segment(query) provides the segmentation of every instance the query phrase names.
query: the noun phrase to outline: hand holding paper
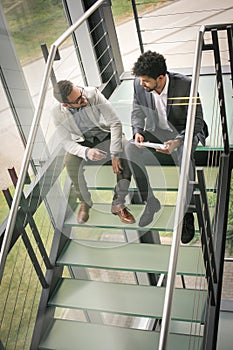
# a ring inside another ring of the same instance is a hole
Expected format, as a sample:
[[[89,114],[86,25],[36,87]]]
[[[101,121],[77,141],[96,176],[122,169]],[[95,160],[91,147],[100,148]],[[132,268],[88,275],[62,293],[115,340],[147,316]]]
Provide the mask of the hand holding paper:
[[[164,150],[168,147],[166,145],[158,143],[148,142],[140,142],[130,141],[134,144],[138,146],[142,146],[151,148]]]

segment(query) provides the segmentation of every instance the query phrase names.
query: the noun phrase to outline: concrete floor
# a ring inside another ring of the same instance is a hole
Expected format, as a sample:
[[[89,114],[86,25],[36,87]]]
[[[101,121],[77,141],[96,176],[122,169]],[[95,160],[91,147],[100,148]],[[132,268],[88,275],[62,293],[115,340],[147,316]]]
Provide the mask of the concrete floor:
[[[219,331],[218,335],[217,350],[232,350],[233,348],[233,331],[232,333],[233,327],[233,312],[220,312]]]

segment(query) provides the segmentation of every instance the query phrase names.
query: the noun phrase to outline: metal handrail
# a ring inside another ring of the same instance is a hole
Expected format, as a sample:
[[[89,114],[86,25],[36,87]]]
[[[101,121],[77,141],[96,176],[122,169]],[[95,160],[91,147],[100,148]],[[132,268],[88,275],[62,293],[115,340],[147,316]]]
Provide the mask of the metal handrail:
[[[10,211],[2,245],[0,253],[0,282],[1,282],[4,270],[5,264],[11,241],[16,221],[17,213],[20,200],[22,194],[28,167],[29,167],[30,160],[40,121],[46,95],[46,89],[48,85],[51,72],[55,56],[57,50],[72,33],[94,12],[98,9],[105,0],[98,0],[95,4],[90,7],[82,16],[59,37],[51,46],[46,66],[41,88],[40,90],[39,99],[38,105],[35,111],[24,155],[16,188],[15,193]]]
[[[177,203],[174,221],[174,227],[168,271],[163,311],[160,335],[159,344],[159,350],[165,350],[169,331],[172,303],[175,285],[176,272],[182,229],[182,224],[183,220],[186,194],[189,175],[190,159],[192,144],[194,128],[196,108],[196,103],[195,103],[197,96],[201,62],[202,47],[204,39],[204,34],[205,28],[203,25],[198,32],[197,37],[193,69],[189,103],[187,117],[186,129],[184,141],[184,145],[181,168],[178,191]]]

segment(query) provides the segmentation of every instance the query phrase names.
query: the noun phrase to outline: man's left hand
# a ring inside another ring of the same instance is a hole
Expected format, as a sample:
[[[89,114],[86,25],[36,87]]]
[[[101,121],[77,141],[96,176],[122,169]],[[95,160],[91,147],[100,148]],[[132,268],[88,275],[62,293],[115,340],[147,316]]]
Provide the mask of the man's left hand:
[[[112,164],[113,172],[117,174],[122,173],[120,172],[124,169],[123,168],[121,164],[120,159],[119,157],[116,157],[112,158]]]
[[[180,145],[180,141],[177,139],[173,140],[169,140],[163,143],[167,146],[165,149],[157,149],[157,152],[168,154],[171,154],[174,150],[175,149],[179,147]]]

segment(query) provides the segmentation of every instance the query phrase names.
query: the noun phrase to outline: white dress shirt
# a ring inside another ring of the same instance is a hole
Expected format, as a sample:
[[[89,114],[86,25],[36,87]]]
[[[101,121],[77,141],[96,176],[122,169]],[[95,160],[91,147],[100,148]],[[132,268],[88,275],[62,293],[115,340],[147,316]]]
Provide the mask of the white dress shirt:
[[[161,129],[168,130],[172,131],[172,130],[169,125],[167,119],[167,103],[168,89],[169,81],[169,77],[166,73],[166,82],[164,88],[160,94],[158,94],[154,89],[152,92],[154,98],[155,104],[158,114],[159,122],[159,126]]]

